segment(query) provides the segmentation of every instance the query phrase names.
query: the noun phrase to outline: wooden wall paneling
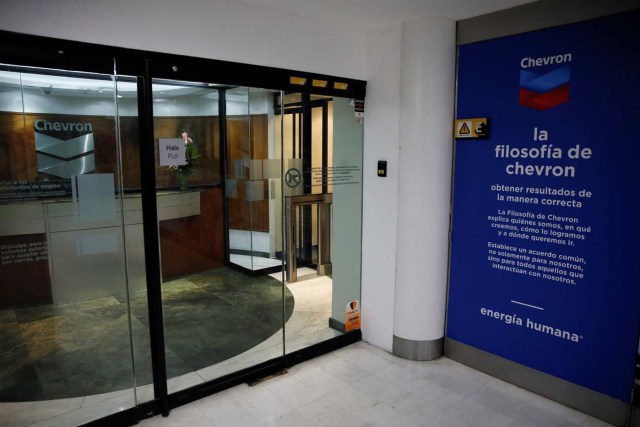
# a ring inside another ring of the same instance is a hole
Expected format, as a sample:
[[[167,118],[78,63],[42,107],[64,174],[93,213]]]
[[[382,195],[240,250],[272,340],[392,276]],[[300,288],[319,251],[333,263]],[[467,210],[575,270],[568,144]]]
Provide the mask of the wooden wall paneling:
[[[200,192],[201,211],[200,215],[163,221],[160,221],[160,240],[162,264],[162,274],[164,280],[194,274],[211,269],[220,267],[224,265],[224,237],[222,188],[212,188]]]
[[[27,306],[52,303],[52,294],[47,255],[46,234],[36,234],[12,236],[0,236],[0,276],[2,285],[0,287],[0,309],[14,306]],[[26,245],[27,256],[11,253],[13,245]],[[29,250],[31,243],[38,246],[32,246]]]
[[[123,185],[125,189],[141,189],[140,163],[139,142],[139,128],[138,117],[124,117],[120,116],[120,125],[122,156]]]
[[[30,175],[30,161],[35,162],[35,152],[32,159],[28,154],[30,149],[29,142],[26,135],[24,118],[22,114],[7,112],[0,112],[0,181],[27,181],[34,178],[35,174]]]
[[[97,173],[113,173],[117,175],[116,163],[117,159],[115,124],[115,117],[103,116],[84,116],[80,115],[31,113],[23,115],[19,113],[0,112],[0,180],[14,181],[18,180],[33,181],[37,179],[56,180],[60,178],[38,173],[35,145],[34,120],[43,119],[49,121],[91,123],[94,137],[94,148]],[[220,183],[219,117],[164,117],[156,119],[156,138],[165,138],[180,137],[179,129],[185,125],[191,129],[191,134],[201,153],[200,165],[190,180],[191,184],[198,185]],[[125,189],[140,189],[138,117],[120,117],[122,152],[122,166]],[[157,166],[157,184],[159,188],[178,185],[176,174],[161,166]],[[49,132],[41,132],[63,140],[78,136],[72,132]]]
[[[268,159],[268,115],[251,115],[249,121],[248,116],[235,116],[227,118],[227,150],[228,178],[237,179],[237,198],[228,198],[229,214],[229,227],[233,229],[269,232],[269,225],[268,180],[263,180],[265,199],[258,201],[247,201],[245,188],[246,182],[250,178],[249,171],[246,167],[242,176],[236,176],[235,161],[240,159],[255,160]]]
[[[268,116],[265,114],[261,115],[251,115],[251,139],[252,159],[268,159]]]

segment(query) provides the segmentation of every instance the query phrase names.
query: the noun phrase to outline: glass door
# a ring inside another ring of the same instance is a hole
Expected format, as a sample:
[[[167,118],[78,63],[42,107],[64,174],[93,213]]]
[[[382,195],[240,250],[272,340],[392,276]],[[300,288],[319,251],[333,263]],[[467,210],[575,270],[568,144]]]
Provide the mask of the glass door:
[[[270,180],[279,176],[279,168],[267,160],[275,145],[273,138],[273,95],[267,91],[219,86],[214,84],[153,80],[154,137],[156,145],[156,197],[158,208],[166,365],[169,393],[193,386],[283,355],[283,318],[286,314],[285,306],[292,307],[290,293],[285,292],[281,282],[267,275],[256,276],[250,273],[261,265],[280,266],[282,261],[275,259],[275,213],[270,191],[275,186]]]
[[[57,425],[79,425],[136,406],[134,352],[144,366],[144,352],[135,350],[146,333],[142,325],[129,315],[129,291],[145,286],[137,275],[137,264],[144,247],[135,232],[137,204],[124,190],[122,158],[129,150],[121,144],[117,99],[119,95],[115,76],[29,68],[2,65],[0,71],[0,426]]]
[[[285,240],[285,251],[287,255],[285,287],[292,292],[296,303],[293,314],[286,325],[286,352],[289,353],[359,328],[362,191],[362,153],[363,129],[362,122],[356,115],[354,101],[346,98],[319,96],[300,93],[290,93],[283,96],[277,112],[282,118],[284,179],[282,185]]]

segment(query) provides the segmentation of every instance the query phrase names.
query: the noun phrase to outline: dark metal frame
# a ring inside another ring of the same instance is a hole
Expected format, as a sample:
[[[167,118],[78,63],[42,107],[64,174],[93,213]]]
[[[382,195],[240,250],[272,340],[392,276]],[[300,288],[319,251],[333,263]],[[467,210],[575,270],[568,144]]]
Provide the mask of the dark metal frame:
[[[359,329],[344,334],[285,355],[213,380],[172,394],[168,396],[168,408],[173,409],[227,389],[245,383],[250,383],[296,365],[303,362],[360,341],[362,337]],[[157,399],[150,402],[140,404],[135,408],[131,408],[86,424],[80,427],[124,427],[133,425],[144,419],[161,414],[161,406]]]
[[[154,78],[192,82],[216,83],[226,85],[256,87],[294,92],[299,92],[359,99],[364,99],[366,92],[366,81],[342,77],[211,59],[169,54],[30,35],[0,30],[0,62],[46,68],[92,72],[111,74],[113,70],[113,60],[116,59],[119,75],[143,76],[145,71],[145,59],[149,64],[149,73]],[[314,79],[328,82],[326,87],[311,86]],[[305,84],[292,84],[292,77],[304,78]],[[334,88],[336,83],[343,83],[349,86],[344,90]]]
[[[227,190],[226,186],[228,170],[227,159],[227,149],[226,142],[227,138],[226,103],[226,88],[220,88],[218,92],[219,93],[218,100],[219,134],[220,158],[220,170],[221,175],[220,180],[222,184],[223,212],[223,230],[222,230],[224,242],[225,264],[230,266],[229,237],[228,231],[229,229],[229,207],[227,197]]]
[[[138,78],[139,121],[140,141],[141,195],[142,200],[143,230],[145,246],[145,265],[147,281],[147,295],[149,314],[149,321],[154,389],[154,398],[160,400],[161,412],[164,416],[168,416],[167,383],[162,306],[161,286],[162,282],[159,253],[160,247],[158,225],[155,172],[155,149],[154,145],[152,83],[148,76]]]
[[[55,73],[57,69],[92,73],[113,74],[115,60],[118,76],[135,76],[138,86],[141,186],[143,213],[143,226],[148,296],[154,394],[154,400],[89,423],[84,426],[127,426],[157,414],[168,415],[171,409],[241,383],[271,374],[285,368],[360,340],[360,330],[354,331],[203,384],[169,395],[167,385],[161,291],[161,268],[160,264],[154,155],[152,79],[164,79],[188,82],[208,82],[226,85],[256,87],[302,93],[304,99],[302,109],[308,113],[311,103],[309,93],[321,95],[365,99],[366,82],[357,80],[292,70],[123,48],[23,34],[0,30],[0,64],[14,64],[20,66],[44,68],[43,73]],[[226,160],[226,130],[222,120],[220,130],[222,188],[225,196]],[[226,111],[225,98],[222,90],[219,102],[221,115]],[[326,87],[311,86],[314,79],[328,81]],[[310,141],[310,127],[305,122],[305,141]],[[304,85],[294,84],[292,77],[304,78]],[[337,89],[335,83],[348,84],[347,90]],[[228,235],[224,240],[228,257]]]

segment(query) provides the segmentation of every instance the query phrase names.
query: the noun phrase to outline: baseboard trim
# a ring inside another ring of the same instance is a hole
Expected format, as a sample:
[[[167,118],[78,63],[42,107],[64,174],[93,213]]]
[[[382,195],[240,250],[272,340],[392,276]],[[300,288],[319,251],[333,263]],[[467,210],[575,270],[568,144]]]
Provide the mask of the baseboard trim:
[[[630,405],[624,402],[586,388],[492,354],[446,337],[445,342],[444,354],[451,359],[505,381],[548,398],[617,426],[626,426],[630,415]]]

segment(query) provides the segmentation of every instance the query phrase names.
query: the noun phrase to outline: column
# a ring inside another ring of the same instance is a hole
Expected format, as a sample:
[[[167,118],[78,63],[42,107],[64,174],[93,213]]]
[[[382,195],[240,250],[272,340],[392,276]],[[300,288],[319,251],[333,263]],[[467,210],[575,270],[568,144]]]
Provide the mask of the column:
[[[393,354],[412,360],[431,360],[442,355],[444,331],[448,261],[448,239],[451,183],[455,74],[455,22],[447,19],[429,18],[402,23],[400,94],[400,108],[397,248],[393,340]]]

